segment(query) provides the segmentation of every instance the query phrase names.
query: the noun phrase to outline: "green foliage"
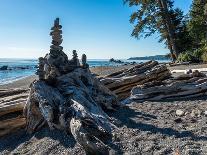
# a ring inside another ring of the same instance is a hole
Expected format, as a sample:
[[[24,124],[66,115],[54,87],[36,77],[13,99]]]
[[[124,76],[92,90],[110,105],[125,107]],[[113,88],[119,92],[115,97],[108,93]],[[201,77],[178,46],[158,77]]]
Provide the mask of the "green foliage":
[[[202,56],[202,60],[203,62],[207,62],[207,52],[204,52]]]
[[[172,22],[174,27],[175,40],[179,53],[185,52],[191,49],[191,46],[192,38],[191,38],[187,29],[187,23],[186,18],[183,14],[183,13],[180,9],[176,8],[177,9],[172,10],[169,12],[171,17]],[[166,31],[161,29],[161,37],[159,41],[160,42],[164,42],[168,47],[168,43],[166,39],[167,37],[167,33]]]
[[[207,43],[202,49],[202,57],[201,58],[203,62],[207,62]]]
[[[188,25],[188,29],[190,34],[193,39],[193,46],[196,48],[201,48],[201,41],[205,41],[207,38],[207,0],[193,0],[192,7],[192,9],[190,11],[190,19]]]
[[[202,46],[204,47],[200,48],[194,50],[190,52],[184,52],[179,54],[178,59],[179,62],[192,62],[196,63],[201,62],[207,62],[207,46]]]
[[[172,0],[138,0],[124,0],[124,2],[129,4],[130,8],[131,6],[135,6],[137,7],[137,11],[132,14],[130,20],[130,22],[135,26],[131,35],[138,39],[142,37],[148,37],[155,33],[159,33],[160,34],[160,38],[159,42],[163,42],[165,43],[167,48],[169,48],[171,55],[173,55],[176,57],[180,50],[181,51],[186,51],[189,47],[184,45],[191,45],[185,43],[189,41],[187,31],[186,24],[184,20],[183,12],[179,9],[175,9],[173,6],[174,1]]]
[[[155,33],[159,33],[160,35],[159,42],[164,42],[166,46],[170,51],[170,56],[174,61],[176,57],[179,53],[179,56],[177,57],[178,61],[182,61],[199,62],[203,61],[207,62],[207,0],[193,0],[190,12],[189,12],[188,16],[184,16],[183,11],[173,6],[174,0],[124,0],[125,3],[129,4],[130,7],[135,6],[137,7],[137,10],[131,15],[130,22],[135,26],[131,35],[139,39],[139,38],[143,37],[148,37]]]
[[[182,62],[191,62],[192,61],[192,57],[191,53],[185,52],[184,53],[180,53],[177,59],[177,61]]]
[[[142,37],[148,37],[155,33],[157,30],[157,24],[156,26],[158,14],[157,11],[157,2],[152,0],[145,0],[147,1],[139,0],[124,0],[124,2],[129,4],[130,7],[135,6],[137,6],[137,11],[132,14],[130,18],[130,23],[135,25],[131,35],[138,39]]]

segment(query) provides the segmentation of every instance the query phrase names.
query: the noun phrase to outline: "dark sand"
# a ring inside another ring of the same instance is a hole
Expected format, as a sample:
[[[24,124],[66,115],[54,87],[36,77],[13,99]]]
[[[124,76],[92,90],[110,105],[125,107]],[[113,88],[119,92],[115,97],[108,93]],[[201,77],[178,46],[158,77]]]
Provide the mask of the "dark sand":
[[[207,103],[206,98],[199,99],[195,99],[182,101],[154,102],[132,103],[124,107],[119,109],[115,112],[109,114],[115,121],[118,128],[113,131],[113,137],[109,140],[108,145],[116,152],[115,154],[137,155],[141,154],[146,155],[169,155],[167,154],[175,155],[207,155],[207,118],[205,114],[207,110]],[[26,134],[24,130],[18,132],[2,138],[0,138],[0,154],[55,154],[84,154],[84,152],[79,144],[77,144],[71,135],[67,135],[63,132],[60,132],[56,130],[50,131],[46,128],[45,128],[31,135]],[[1,88],[26,87],[36,78],[32,76],[12,84],[5,85],[0,87]],[[101,75],[109,74],[113,71],[123,69],[120,67],[109,67],[105,68],[101,67],[102,68],[93,68],[91,69],[93,73]],[[175,112],[179,109],[184,110],[185,115],[181,116],[177,116]],[[180,68],[173,67],[169,69],[186,69],[186,66],[177,66]],[[202,64],[199,68],[205,68]],[[179,154],[175,153],[179,151]],[[201,113],[197,115],[196,113]]]

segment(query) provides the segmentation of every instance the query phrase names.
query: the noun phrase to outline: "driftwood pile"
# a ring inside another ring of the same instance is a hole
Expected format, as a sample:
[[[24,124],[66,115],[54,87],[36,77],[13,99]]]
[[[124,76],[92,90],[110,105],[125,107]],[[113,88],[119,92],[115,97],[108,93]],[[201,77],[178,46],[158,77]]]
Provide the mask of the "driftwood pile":
[[[139,85],[133,88],[131,92],[130,100],[137,101],[143,101],[147,100],[151,101],[168,100],[172,100],[187,99],[195,97],[202,97],[206,95],[207,95],[207,79],[206,75],[195,70],[193,73],[185,74],[182,75],[177,77],[168,79],[163,81],[150,81],[142,85]]]
[[[22,116],[23,108],[25,105],[28,95],[28,90],[24,89],[1,89],[0,92],[0,137],[8,134],[15,131],[25,127],[26,123],[25,118]]]
[[[122,70],[106,76],[105,77],[100,79],[101,83],[103,84],[117,95],[119,100],[122,100],[130,96],[130,93],[133,87],[144,84],[149,82],[156,81],[161,81],[165,79],[167,79],[171,77],[171,73],[170,72],[165,65],[161,65],[156,61],[148,61],[148,62],[136,65],[131,68]]]
[[[65,131],[72,134],[77,142],[82,145],[87,154],[108,154],[110,149],[105,142],[110,138],[112,130],[114,126],[111,122],[111,118],[105,113],[109,110],[114,110],[118,105],[117,97],[106,87],[99,82],[89,70],[88,65],[86,62],[86,55],[82,55],[82,66],[79,62],[76,51],[73,51],[73,57],[70,61],[62,50],[63,49],[60,45],[62,41],[60,33],[62,33],[61,29],[61,25],[59,25],[59,19],[56,19],[51,34],[53,39],[50,53],[43,58],[39,58],[39,67],[37,72],[39,76],[39,80],[34,81],[31,85],[28,99],[24,109],[24,113],[26,120],[27,131],[30,133],[34,132],[41,128],[42,126],[47,125],[51,130],[55,128],[60,130],[61,133]]]

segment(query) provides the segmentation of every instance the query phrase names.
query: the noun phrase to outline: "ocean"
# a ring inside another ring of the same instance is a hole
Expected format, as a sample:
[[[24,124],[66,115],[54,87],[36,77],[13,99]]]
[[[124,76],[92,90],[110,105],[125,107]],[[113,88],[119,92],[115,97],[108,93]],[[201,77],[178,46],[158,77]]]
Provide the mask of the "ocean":
[[[4,58],[0,58],[0,68],[3,66],[8,66],[7,70],[0,70],[0,85],[6,84],[23,78],[29,76],[34,75],[36,71],[38,62],[36,59],[14,59],[8,58],[10,59]],[[116,66],[120,65],[120,64],[108,62],[110,61],[107,59],[88,59],[88,63],[90,67],[103,66]],[[135,60],[121,60],[127,63],[128,62],[132,62]],[[134,61],[137,62],[146,62],[146,60],[140,60],[138,61]]]

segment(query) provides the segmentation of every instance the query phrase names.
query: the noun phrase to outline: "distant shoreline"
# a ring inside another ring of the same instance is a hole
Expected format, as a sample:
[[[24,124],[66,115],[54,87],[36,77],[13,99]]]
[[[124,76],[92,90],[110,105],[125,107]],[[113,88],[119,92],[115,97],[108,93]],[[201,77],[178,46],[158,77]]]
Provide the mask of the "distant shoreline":
[[[168,61],[168,62],[172,60],[168,58],[167,59],[166,55],[154,55],[156,56],[151,56],[137,57],[131,57],[128,59],[126,60],[150,60],[163,61]]]

